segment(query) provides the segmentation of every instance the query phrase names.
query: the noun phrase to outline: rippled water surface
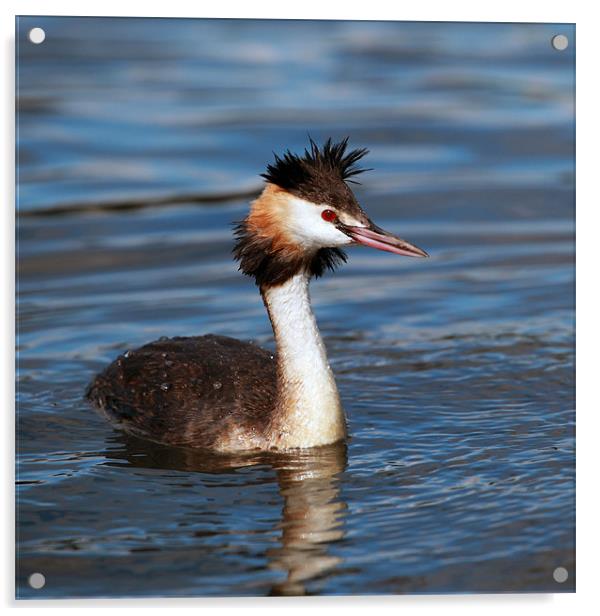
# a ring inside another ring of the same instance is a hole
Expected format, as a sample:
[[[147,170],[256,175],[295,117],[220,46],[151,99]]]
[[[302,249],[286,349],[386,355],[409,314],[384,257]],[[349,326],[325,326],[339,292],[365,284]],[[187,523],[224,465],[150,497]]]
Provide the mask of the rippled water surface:
[[[494,591],[561,591],[574,589],[574,28],[570,26],[21,18],[18,24],[18,501],[18,597],[316,594]],[[222,459],[145,443],[120,434],[88,408],[81,396],[91,377],[121,352],[164,335],[225,334],[272,347],[271,330],[258,293],[231,261],[231,222],[242,218],[272,152],[304,147],[308,132],[318,139],[350,135],[352,144],[372,150],[356,194],[375,221],[431,252],[430,260],[414,260],[356,248],[344,269],[313,284],[314,305],[350,424],[349,444],[282,456]],[[25,34],[34,24],[47,30],[44,45],[29,45]],[[548,41],[559,30],[572,40],[566,52],[553,51]],[[26,578],[34,571],[47,576],[43,590],[30,590]],[[569,581],[558,585],[551,574],[558,565],[568,569]]]

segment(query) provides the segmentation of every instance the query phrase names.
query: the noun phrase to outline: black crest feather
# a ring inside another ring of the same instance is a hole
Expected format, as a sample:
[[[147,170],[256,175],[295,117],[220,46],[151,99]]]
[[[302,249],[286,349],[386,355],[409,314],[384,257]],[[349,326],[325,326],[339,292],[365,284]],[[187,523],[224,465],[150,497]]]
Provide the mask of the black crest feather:
[[[367,170],[356,165],[368,152],[364,147],[348,151],[348,136],[336,144],[329,138],[320,148],[310,136],[310,145],[301,156],[288,151],[281,156],[275,155],[275,163],[267,165],[267,170],[262,176],[269,182],[303,199],[318,204],[327,204],[337,209],[344,210],[356,216],[360,214],[360,207],[347,183],[357,183],[350,179]]]
[[[275,163],[267,165],[267,172],[260,175],[268,181],[287,190],[296,190],[316,179],[329,176],[330,179],[344,182],[368,169],[357,167],[357,162],[369,152],[366,148],[359,148],[347,152],[348,136],[336,144],[329,138],[320,149],[314,140],[309,137],[310,147],[304,150],[304,154],[300,156],[287,150],[282,157],[275,154]]]

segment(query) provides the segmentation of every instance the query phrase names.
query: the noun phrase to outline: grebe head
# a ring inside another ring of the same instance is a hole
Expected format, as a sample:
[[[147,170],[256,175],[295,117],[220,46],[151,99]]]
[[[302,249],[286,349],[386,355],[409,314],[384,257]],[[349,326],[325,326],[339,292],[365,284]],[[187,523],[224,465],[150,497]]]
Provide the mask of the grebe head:
[[[357,162],[369,152],[363,148],[347,151],[348,137],[340,142],[334,144],[329,138],[321,148],[311,139],[309,148],[300,156],[287,151],[282,157],[275,155],[275,160],[262,175],[267,183],[261,195],[253,202],[249,215],[235,227],[237,243],[234,249],[235,256],[240,262],[240,268],[245,274],[255,277],[257,284],[264,286],[279,284],[303,268],[316,277],[347,259],[341,248],[353,244],[360,244],[406,256],[427,257],[427,252],[376,226],[361,208],[348,184],[354,183],[351,178],[367,170],[357,166]]]

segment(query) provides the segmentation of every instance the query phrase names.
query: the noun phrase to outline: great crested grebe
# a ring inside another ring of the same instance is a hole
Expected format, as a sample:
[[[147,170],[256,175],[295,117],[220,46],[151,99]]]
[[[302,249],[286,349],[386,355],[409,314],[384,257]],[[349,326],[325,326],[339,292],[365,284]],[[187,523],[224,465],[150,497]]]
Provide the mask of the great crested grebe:
[[[146,439],[172,445],[203,448],[225,453],[252,450],[279,450],[314,447],[346,439],[346,422],[335,381],[310,303],[309,281],[347,260],[341,246],[361,244],[400,255],[426,257],[425,251],[379,228],[366,216],[347,183],[363,170],[355,165],[367,152],[366,148],[347,151],[348,138],[334,144],[329,139],[320,149],[313,140],[301,156],[288,151],[267,167],[264,190],[251,205],[249,215],[235,227],[236,243],[233,252],[243,273],[254,278],[259,288],[274,331],[277,355],[240,340],[215,335],[163,338],[121,356],[95,378],[85,396],[110,420],[127,432]]]

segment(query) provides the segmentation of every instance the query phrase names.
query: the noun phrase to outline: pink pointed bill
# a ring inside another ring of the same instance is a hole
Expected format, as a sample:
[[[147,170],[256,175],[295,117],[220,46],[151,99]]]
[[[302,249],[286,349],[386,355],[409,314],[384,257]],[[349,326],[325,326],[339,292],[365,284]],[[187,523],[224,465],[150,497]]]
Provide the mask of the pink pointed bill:
[[[429,256],[425,251],[410,243],[389,233],[372,224],[371,228],[351,226],[346,226],[344,230],[353,240],[360,244],[384,251],[406,256],[417,257],[427,257]]]

